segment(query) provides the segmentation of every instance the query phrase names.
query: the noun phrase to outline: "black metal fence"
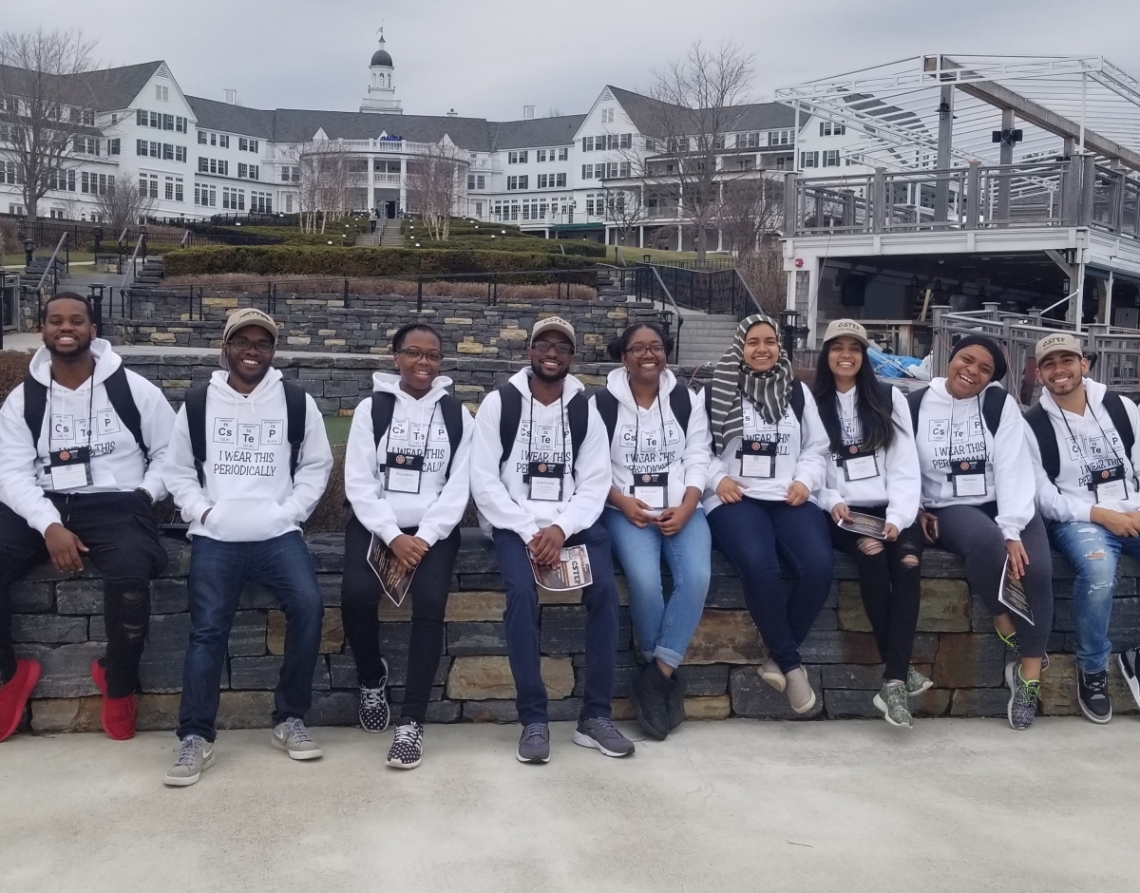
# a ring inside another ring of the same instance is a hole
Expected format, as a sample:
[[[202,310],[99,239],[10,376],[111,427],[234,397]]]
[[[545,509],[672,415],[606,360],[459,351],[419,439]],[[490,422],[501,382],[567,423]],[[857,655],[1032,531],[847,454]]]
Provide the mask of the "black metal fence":
[[[740,319],[760,309],[744,282],[734,268],[721,270],[693,269],[657,264],[638,264],[635,293],[639,300],[668,301],[664,288],[679,307],[714,314],[734,314]]]

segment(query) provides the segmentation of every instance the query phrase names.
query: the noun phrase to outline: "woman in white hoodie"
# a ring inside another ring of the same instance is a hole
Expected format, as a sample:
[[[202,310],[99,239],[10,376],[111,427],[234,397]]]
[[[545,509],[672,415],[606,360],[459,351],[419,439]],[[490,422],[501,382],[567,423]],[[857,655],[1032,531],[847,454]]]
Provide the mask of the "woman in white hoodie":
[[[810,392],[795,378],[788,358],[781,353],[778,324],[764,314],[756,314],[741,321],[732,345],[715,368],[708,404],[714,454],[703,504],[715,543],[739,570],[747,606],[770,654],[760,669],[761,678],[777,690],[786,691],[791,708],[800,715],[811,710],[817,701],[798,651],[827,598],[832,583],[833,553],[826,517],[808,497],[825,483],[828,439]],[[780,557],[797,580],[789,596],[783,583]]]
[[[910,664],[920,602],[920,567],[924,535],[916,521],[922,493],[918,462],[906,398],[896,388],[878,381],[864,352],[870,344],[863,326],[854,320],[842,319],[829,322],[820,353],[813,391],[831,445],[826,484],[816,493],[816,501],[831,515],[833,544],[852,558],[858,570],[861,596],[884,665],[883,686],[872,701],[891,725],[909,728],[913,725],[906,699],[930,688],[932,682]],[[882,520],[882,532],[863,533],[851,530],[852,511]]]
[[[670,341],[657,323],[635,323],[609,345],[609,356],[623,365],[609,373],[606,389],[592,398],[610,433],[610,453],[613,481],[602,518],[611,536],[613,551],[628,580],[631,618],[645,666],[631,684],[630,699],[638,722],[650,737],[661,740],[684,719],[683,687],[675,672],[700,621],[711,575],[711,538],[700,500],[707,478],[710,456],[708,428],[703,402],[679,382],[666,365]],[[661,575],[662,557],[669,567],[674,586],[667,602],[664,597]]]
[[[1046,646],[1053,622],[1052,560],[1046,530],[1035,506],[1034,470],[1026,440],[1027,428],[1013,398],[998,384],[1008,369],[999,345],[982,335],[962,337],[951,353],[945,378],[934,378],[928,388],[910,394],[922,480],[923,511],[920,518],[927,541],[962,556],[971,592],[985,602],[1001,639],[1020,661],[1006,665],[1005,678],[1012,692],[1006,714],[1013,729],[1026,730],[1033,723],[1040,691],[1040,673],[1047,665]],[[1019,580],[1027,603],[1019,613],[998,599],[1007,563],[1011,576]]]
[[[373,395],[361,402],[354,413],[345,458],[345,492],[353,510],[345,533],[345,566],[342,584],[343,624],[357,667],[360,690],[359,719],[364,730],[377,733],[386,730],[391,715],[387,701],[388,665],[380,651],[378,609],[382,586],[367,561],[371,542],[379,538],[403,566],[416,569],[408,594],[413,604],[405,693],[400,718],[386,762],[394,768],[414,769],[422,760],[424,724],[433,681],[443,648],[444,618],[453,569],[460,542],[459,524],[469,501],[469,457],[474,421],[467,409],[446,391],[453,380],[440,374],[442,339],[433,327],[414,322],[397,331],[391,343],[397,374],[375,372]]]

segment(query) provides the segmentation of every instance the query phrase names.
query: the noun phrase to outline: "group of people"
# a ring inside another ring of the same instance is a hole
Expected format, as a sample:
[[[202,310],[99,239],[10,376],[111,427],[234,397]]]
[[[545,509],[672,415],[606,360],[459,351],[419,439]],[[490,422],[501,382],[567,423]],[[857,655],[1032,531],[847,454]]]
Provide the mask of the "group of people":
[[[774,320],[759,314],[744,319],[705,389],[695,394],[668,369],[669,337],[652,321],[632,324],[608,348],[618,366],[592,398],[571,371],[578,347],[574,327],[559,316],[539,320],[530,333],[528,365],[486,398],[474,417],[448,390],[441,335],[416,321],[396,331],[390,346],[395,371],[374,373],[372,393],[354,412],[345,458],[345,492],[352,511],[345,533],[341,601],[344,630],[358,670],[360,725],[380,734],[397,718],[386,765],[413,769],[423,758],[426,713],[443,646],[445,614],[463,516],[471,497],[494,546],[505,587],[504,629],[522,730],[515,756],[528,764],[550,760],[550,737],[539,633],[539,577],[575,556],[574,573],[586,573],[585,688],[573,742],[618,758],[636,749],[611,720],[618,628],[617,562],[624,572],[641,666],[628,693],[638,724],[649,737],[662,740],[685,719],[682,665],[708,595],[714,545],[738,568],[747,607],[769,655],[757,672],[802,715],[818,700],[799,653],[831,589],[834,548],[851,556],[884,671],[874,704],[892,726],[911,727],[909,700],[933,685],[912,663],[924,545],[936,544],[963,557],[971,591],[984,601],[1013,660],[1006,667],[1009,724],[1027,730],[1036,713],[1053,613],[1051,542],[1077,570],[1073,592],[1080,708],[1091,721],[1110,721],[1108,634],[1119,554],[1140,556],[1140,419],[1135,405],[1090,379],[1079,342],[1064,332],[1043,338],[1035,351],[1042,399],[1025,417],[999,383],[1007,369],[1001,346],[984,336],[965,336],[953,347],[946,375],[908,396],[875,378],[866,354],[868,335],[856,320],[829,323],[811,389],[794,375]],[[231,628],[245,584],[254,580],[272,591],[287,618],[283,661],[274,700],[272,744],[299,761],[323,754],[305,725],[321,638],[322,596],[301,528],[323,495],[333,462],[321,415],[313,399],[271,365],[280,329],[258,309],[236,309],[225,323],[220,371],[190,391],[176,416],[158,388],[130,370],[97,334],[87,299],[63,292],[43,305],[43,346],[0,409],[0,741],[15,733],[42,669],[35,660],[15,656],[11,585],[47,557],[61,573],[80,571],[88,558],[104,575],[107,650],[89,669],[102,697],[102,727],[113,740],[133,737],[140,663],[150,614],[150,583],[167,562],[151,506],[170,493],[189,526],[191,632],[185,659],[175,762],[163,780],[170,786],[192,785],[213,762],[220,686]],[[389,666],[381,648],[379,550],[410,582],[411,620],[404,695],[395,714],[388,701]],[[1139,703],[1135,648],[1118,656],[1124,676]]]

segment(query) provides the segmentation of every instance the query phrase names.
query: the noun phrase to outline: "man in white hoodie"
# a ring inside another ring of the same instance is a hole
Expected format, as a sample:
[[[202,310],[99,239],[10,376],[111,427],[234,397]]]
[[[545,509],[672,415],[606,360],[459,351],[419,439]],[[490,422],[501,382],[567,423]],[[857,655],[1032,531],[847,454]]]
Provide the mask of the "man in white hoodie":
[[[1104,384],[1085,378],[1090,368],[1079,343],[1071,334],[1059,333],[1042,338],[1036,346],[1037,375],[1043,386],[1040,403],[1025,415],[1034,436],[1028,438],[1036,479],[1037,503],[1054,547],[1063,553],[1076,571],[1073,594],[1079,704],[1085,717],[1099,724],[1110,722],[1113,708],[1108,693],[1107,668],[1112,649],[1109,630],[1120,553],[1140,559],[1140,483],[1136,480],[1140,461],[1140,416],[1134,403],[1108,391]],[[1137,679],[1137,649],[1133,648],[1118,657],[1127,683],[1140,705],[1140,684]]]
[[[113,740],[132,738],[135,730],[135,693],[150,613],[150,581],[164,569],[168,558],[157,534],[152,502],[166,495],[160,472],[175,415],[159,389],[138,375],[125,369],[107,341],[98,338],[88,300],[66,291],[48,300],[42,311],[43,346],[33,355],[26,380],[9,394],[0,412],[0,615],[0,741],[15,732],[40,673],[38,661],[16,659],[12,643],[10,585],[48,557],[60,573],[80,572],[87,556],[104,575],[104,616],[107,638],[106,655],[91,664],[92,677],[103,696],[102,727]]]
[[[248,582],[258,582],[273,592],[283,607],[287,622],[283,664],[275,696],[272,743],[295,760],[319,758],[323,753],[306,730],[303,719],[311,704],[314,669],[318,658],[323,608],[313,560],[299,528],[316,506],[325,489],[333,461],[321,414],[312,398],[271,366],[279,328],[269,316],[251,308],[232,312],[223,331],[222,367],[203,389],[192,389],[177,416],[163,476],[189,527],[192,546],[188,593],[192,626],[185,662],[178,731],[178,759],[163,781],[172,786],[192,785],[213,762],[220,680],[230,631],[242,591]]]
[[[549,760],[547,693],[541,675],[537,587],[531,563],[553,567],[563,546],[585,545],[591,566],[594,584],[584,589],[583,600],[587,609],[585,693],[574,742],[617,758],[634,753],[634,746],[610,721],[617,636],[617,596],[609,534],[599,521],[611,484],[609,445],[605,425],[595,408],[586,402],[583,384],[569,374],[577,345],[573,325],[556,316],[537,321],[530,336],[529,368],[516,373],[504,387],[488,395],[477,413],[471,464],[472,493],[484,524],[490,526],[506,588],[505,630],[519,718],[524,727],[516,755],[520,762],[545,763]]]

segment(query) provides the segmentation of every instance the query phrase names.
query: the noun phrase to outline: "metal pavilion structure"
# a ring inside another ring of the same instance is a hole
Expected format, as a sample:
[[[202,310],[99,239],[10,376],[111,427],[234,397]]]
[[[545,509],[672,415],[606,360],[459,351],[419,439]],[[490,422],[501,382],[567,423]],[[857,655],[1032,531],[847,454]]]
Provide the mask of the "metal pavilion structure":
[[[842,123],[853,137],[848,154],[860,174],[808,178],[797,172],[786,174],[783,242],[788,306],[808,322],[810,345],[829,319],[847,315],[895,328],[929,325],[935,305],[963,313],[1009,313],[1046,326],[1118,328],[1123,339],[1139,337],[1140,297],[1140,81],[1101,57],[924,55],[784,88],[775,97],[813,119]]]

